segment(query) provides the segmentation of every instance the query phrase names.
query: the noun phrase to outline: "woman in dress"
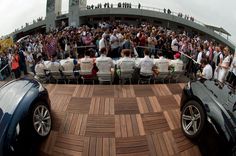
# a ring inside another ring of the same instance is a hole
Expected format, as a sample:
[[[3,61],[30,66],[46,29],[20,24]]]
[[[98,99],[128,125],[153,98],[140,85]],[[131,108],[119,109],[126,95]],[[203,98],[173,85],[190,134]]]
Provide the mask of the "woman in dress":
[[[219,67],[218,79],[220,82],[224,82],[229,69],[230,63],[230,54],[229,49],[230,48],[226,47],[224,49],[224,58],[222,63],[219,63],[218,67]]]

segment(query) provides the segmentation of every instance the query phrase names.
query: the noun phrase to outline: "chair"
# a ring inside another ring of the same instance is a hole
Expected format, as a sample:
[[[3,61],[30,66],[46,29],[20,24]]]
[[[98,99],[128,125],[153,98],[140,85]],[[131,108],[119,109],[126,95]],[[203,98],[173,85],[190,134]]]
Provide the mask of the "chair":
[[[50,76],[50,83],[53,78],[56,82],[57,83],[60,81],[64,81],[65,85],[66,84],[66,80],[64,75],[63,75],[62,71],[58,70],[60,71],[49,71],[50,73],[51,78]]]
[[[119,80],[120,80],[122,84],[123,84],[125,80],[128,80],[131,85],[132,80],[131,82],[133,75],[134,69],[130,69],[128,70],[120,70]]]
[[[35,78],[39,80],[40,82],[45,83],[46,83],[50,81],[50,74],[48,70],[44,70],[44,72],[42,73],[36,73],[34,77]]]
[[[112,76],[111,72],[97,72],[97,76],[99,81],[99,83],[106,82],[110,82],[111,85],[112,83]]]
[[[185,71],[176,71],[172,73],[171,74],[171,78],[170,76],[169,82],[169,84],[171,80],[175,80],[175,84],[176,83],[178,82],[180,77],[183,75],[184,75]]]
[[[92,71],[88,70],[80,70],[79,73],[83,82],[83,85],[85,81],[92,81],[94,85],[95,81],[94,83],[95,80],[95,77],[92,73]]]
[[[74,72],[72,71],[62,71],[63,74],[69,85],[70,81],[76,81],[77,85],[78,83],[78,79],[76,77]]]
[[[139,85],[141,81],[143,83],[148,82],[146,83],[150,84],[151,80],[153,77],[153,73],[140,73],[138,83]]]
[[[154,83],[156,83],[156,81],[161,80],[162,82],[163,83],[164,83],[166,79],[170,78],[170,72],[159,72],[157,76],[155,77],[154,78]]]

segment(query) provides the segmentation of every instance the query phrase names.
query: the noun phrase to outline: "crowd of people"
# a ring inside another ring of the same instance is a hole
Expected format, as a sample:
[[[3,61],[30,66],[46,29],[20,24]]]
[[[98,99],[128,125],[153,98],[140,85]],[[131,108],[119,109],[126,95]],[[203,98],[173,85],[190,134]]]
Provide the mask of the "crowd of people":
[[[215,78],[222,82],[224,82],[227,75],[230,75],[231,83],[235,83],[236,67],[235,62],[235,58],[229,48],[227,47],[209,40],[203,39],[199,36],[188,33],[184,31],[173,31],[159,26],[155,26],[148,23],[143,23],[138,26],[130,25],[118,22],[99,22],[95,27],[90,27],[85,25],[77,28],[72,27],[68,27],[45,34],[37,34],[31,35],[7,51],[0,54],[2,59],[8,58],[8,62],[17,79],[19,77],[22,71],[26,74],[30,71],[36,75],[38,70],[37,67],[43,67],[38,65],[44,61],[49,60],[54,64],[57,60],[70,60],[70,68],[64,67],[59,63],[59,69],[63,70],[66,69],[73,70],[76,68],[83,68],[83,62],[91,62],[96,68],[94,74],[99,71],[103,71],[102,68],[113,67],[111,60],[127,60],[132,61],[124,68],[133,67],[132,58],[142,58],[137,67],[140,67],[140,73],[150,73],[158,75],[163,69],[171,65],[171,60],[175,58],[184,65],[182,69],[186,72],[186,75],[192,78],[199,76],[209,79]],[[169,60],[165,67],[162,63],[158,64],[158,60],[164,59]],[[102,60],[108,64],[101,65],[96,61]],[[117,67],[119,67],[121,63],[116,63]],[[176,70],[179,68],[175,65]],[[46,66],[51,71],[50,67]],[[156,61],[152,62],[154,58]]]

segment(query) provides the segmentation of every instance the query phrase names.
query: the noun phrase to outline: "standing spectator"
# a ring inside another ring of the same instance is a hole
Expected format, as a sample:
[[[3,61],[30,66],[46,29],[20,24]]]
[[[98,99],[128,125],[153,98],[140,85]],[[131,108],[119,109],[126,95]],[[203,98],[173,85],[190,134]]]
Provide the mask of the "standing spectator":
[[[33,72],[35,75],[35,61],[31,52],[30,54],[27,50],[26,55],[26,61],[32,73]]]
[[[227,78],[228,82],[234,86],[236,86],[236,53],[231,64],[230,71]]]
[[[20,70],[24,72],[24,75],[27,75],[28,74],[27,70],[26,59],[26,55],[25,48],[21,48],[19,51],[19,57],[20,61],[19,59]],[[29,49],[28,47],[27,49]]]
[[[16,79],[20,77],[21,75],[19,63],[20,59],[18,54],[18,50],[16,49],[15,48],[14,53],[11,58],[11,66],[12,72],[13,72]]]
[[[201,63],[202,58],[204,58],[203,45],[200,45],[198,48],[197,62],[198,64],[202,64]]]
[[[220,46],[216,47],[216,51],[214,52],[214,56],[213,61],[215,62],[215,66],[214,77],[216,79],[218,79],[219,69],[219,64],[222,64],[223,60],[223,55],[221,51],[220,52],[220,47],[218,47]]]
[[[222,62],[223,63],[219,63],[219,70],[218,79],[220,82],[224,82],[225,80],[226,75],[230,66],[230,62],[231,58],[230,57],[229,48],[227,47],[225,47],[223,51],[224,51],[224,58]]]
[[[155,48],[157,44],[157,40],[154,34],[155,33],[151,33],[147,40],[148,42],[148,46],[150,50],[152,56],[153,55],[155,58],[156,56],[156,52]]]
[[[178,52],[179,50],[179,36],[174,33],[173,34],[171,45],[171,48],[173,52]]]
[[[120,57],[119,50],[119,40],[117,36],[117,30],[115,29],[114,31],[113,29],[113,33],[110,37],[111,52],[111,56],[112,58],[116,58]]]
[[[103,34],[102,37],[99,42],[99,52],[100,52],[102,48],[106,48],[106,52],[109,52],[110,47],[109,49],[110,45],[109,47],[109,38],[110,38],[108,34]]]

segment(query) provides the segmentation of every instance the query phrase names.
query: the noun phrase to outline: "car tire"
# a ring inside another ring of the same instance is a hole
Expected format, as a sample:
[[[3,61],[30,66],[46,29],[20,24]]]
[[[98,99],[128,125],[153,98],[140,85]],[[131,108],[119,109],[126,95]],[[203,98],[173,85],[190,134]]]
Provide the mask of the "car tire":
[[[33,134],[35,136],[38,138],[45,138],[49,135],[52,128],[52,119],[50,111],[48,105],[47,105],[43,102],[37,102],[33,107],[31,113],[31,119]]]
[[[190,138],[191,139],[195,139],[199,138],[200,134],[202,133],[205,126],[206,116],[202,106],[197,102],[192,100],[190,101],[188,101],[183,107],[181,114],[181,126],[182,130],[186,137]]]

